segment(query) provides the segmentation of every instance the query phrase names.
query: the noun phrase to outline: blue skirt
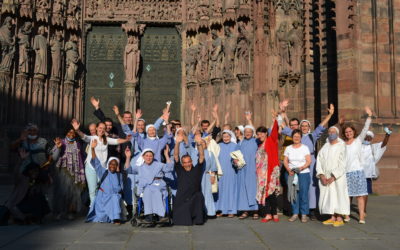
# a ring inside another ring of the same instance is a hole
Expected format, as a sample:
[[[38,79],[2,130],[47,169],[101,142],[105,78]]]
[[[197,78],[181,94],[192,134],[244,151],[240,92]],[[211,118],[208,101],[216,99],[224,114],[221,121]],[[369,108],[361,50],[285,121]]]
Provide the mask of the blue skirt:
[[[350,197],[352,197],[363,196],[368,195],[367,184],[365,174],[363,170],[357,170],[359,171],[355,171],[346,173],[348,189],[348,193]]]

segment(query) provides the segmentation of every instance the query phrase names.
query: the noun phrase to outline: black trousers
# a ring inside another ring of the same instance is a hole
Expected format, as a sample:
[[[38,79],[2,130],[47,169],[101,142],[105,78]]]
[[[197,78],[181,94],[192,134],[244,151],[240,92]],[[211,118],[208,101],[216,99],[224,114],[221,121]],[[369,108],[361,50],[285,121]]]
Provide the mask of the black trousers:
[[[265,199],[265,205],[260,205],[260,212],[262,216],[264,216],[268,214],[275,215],[277,214],[277,197],[275,193],[270,195]]]

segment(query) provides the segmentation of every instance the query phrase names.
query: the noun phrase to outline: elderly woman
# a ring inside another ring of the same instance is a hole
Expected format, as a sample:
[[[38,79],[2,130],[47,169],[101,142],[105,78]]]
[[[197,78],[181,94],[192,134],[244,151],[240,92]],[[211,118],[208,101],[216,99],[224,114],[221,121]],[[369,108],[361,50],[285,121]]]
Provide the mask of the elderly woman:
[[[228,218],[233,218],[237,212],[237,170],[233,163],[231,156],[231,153],[237,149],[236,138],[231,130],[224,130],[222,133],[222,142],[219,143],[220,149],[220,153],[218,159],[222,168],[224,174],[219,180],[219,190],[217,204],[217,210],[222,212],[216,216],[228,215]]]
[[[309,205],[308,194],[310,183],[310,169],[311,159],[310,152],[307,146],[302,143],[302,132],[299,130],[294,130],[291,136],[293,139],[293,144],[287,147],[286,148],[284,154],[284,165],[287,171],[286,176],[288,180],[287,182],[289,195],[294,198],[288,198],[292,205],[292,217],[288,219],[291,223],[298,219],[299,212],[302,215],[301,220],[304,223],[308,221]],[[292,188],[295,188],[295,190],[291,191]]]
[[[365,107],[365,111],[368,116],[365,123],[364,127],[361,132],[359,136],[357,136],[357,132],[354,126],[350,124],[345,124],[342,129],[343,137],[345,138],[346,146],[346,172],[348,189],[348,193],[349,197],[355,197],[357,198],[359,213],[359,224],[365,224],[365,198],[368,194],[367,181],[365,177],[365,174],[362,163],[363,162],[362,153],[362,144],[369,128],[370,124],[372,120],[372,112],[369,107]],[[346,215],[345,221],[349,221],[350,217]]]
[[[328,131],[328,137],[327,141],[318,154],[316,168],[316,175],[319,180],[320,195],[319,198],[319,209],[321,214],[326,214],[331,215],[331,218],[323,222],[324,225],[332,225],[335,227],[339,227],[344,225],[343,219],[341,216],[350,214],[350,209],[348,196],[345,163],[345,154],[346,149],[344,141],[338,138],[339,130],[337,127],[330,127]]]
[[[166,211],[165,209],[166,205],[165,200],[168,195],[167,186],[163,178],[165,174],[173,170],[174,165],[169,156],[168,150],[164,151],[164,155],[168,164],[165,164],[155,160],[155,154],[151,148],[143,149],[141,156],[135,164],[126,165],[127,173],[136,174],[138,182],[137,195],[143,198],[145,220],[152,223],[154,214],[160,217],[160,222],[164,222],[169,219],[165,216]],[[127,155],[127,162],[130,157],[130,155]]]
[[[314,213],[318,202],[317,198],[318,189],[317,191],[318,185],[318,179],[316,178],[315,163],[316,161],[315,148],[318,140],[326,129],[325,127],[328,123],[334,113],[334,105],[330,103],[329,113],[321,123],[316,127],[314,131],[311,131],[311,124],[308,120],[304,120],[300,122],[300,129],[302,133],[302,138],[301,143],[307,146],[310,152],[311,158],[311,164],[309,168],[310,179],[311,178],[308,196],[309,208],[310,216],[312,220],[316,220],[315,213]],[[290,127],[284,127],[281,132],[283,135],[290,136],[293,131]]]
[[[256,163],[257,187],[256,198],[260,207],[260,211],[265,217],[260,221],[264,223],[271,221],[278,222],[279,218],[277,214],[277,196],[280,190],[280,183],[279,179],[280,175],[278,152],[278,124],[275,118],[275,113],[272,118],[274,122],[272,128],[271,133],[268,137],[268,129],[264,127],[260,127],[256,130],[259,144],[256,154]]]
[[[96,197],[94,203],[91,207],[86,220],[88,222],[98,222],[120,224],[120,220],[122,219],[121,196],[123,186],[122,181],[122,176],[118,170],[119,168],[119,159],[115,157],[110,157],[107,162],[107,169],[104,168],[103,165],[97,157],[95,149],[98,145],[98,141],[95,139],[91,141],[91,165],[94,166],[97,176],[100,180]]]

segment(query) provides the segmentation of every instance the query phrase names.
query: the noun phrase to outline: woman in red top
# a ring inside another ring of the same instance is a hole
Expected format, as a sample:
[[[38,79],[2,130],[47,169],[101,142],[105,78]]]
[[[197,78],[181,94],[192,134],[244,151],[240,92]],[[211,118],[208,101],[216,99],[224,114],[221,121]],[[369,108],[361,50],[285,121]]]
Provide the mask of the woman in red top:
[[[259,141],[259,148],[256,155],[257,188],[257,200],[260,206],[260,212],[266,216],[260,222],[267,222],[273,219],[276,223],[280,220],[277,214],[277,196],[280,190],[280,171],[278,155],[278,124],[275,119],[277,115],[273,115],[274,122],[269,137],[267,128],[263,127],[259,127],[257,130],[257,137]]]

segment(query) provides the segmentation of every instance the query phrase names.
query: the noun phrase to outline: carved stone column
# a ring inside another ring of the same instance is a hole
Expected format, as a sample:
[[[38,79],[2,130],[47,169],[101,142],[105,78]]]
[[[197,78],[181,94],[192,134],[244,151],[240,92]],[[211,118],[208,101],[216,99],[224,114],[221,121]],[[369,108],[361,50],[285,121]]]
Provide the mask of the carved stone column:
[[[3,125],[7,123],[7,113],[9,102],[9,94],[11,89],[10,85],[10,81],[11,81],[9,73],[5,72],[0,72],[0,97],[1,101],[0,112],[0,121]]]
[[[32,118],[29,120],[33,121],[37,124],[41,124],[42,120],[42,115],[44,112],[43,98],[44,96],[44,89],[45,77],[35,76],[33,80],[32,89],[32,99],[30,117]]]
[[[56,79],[50,79],[49,83],[48,100],[47,106],[48,104],[48,109],[47,111],[53,119],[50,120],[57,121],[59,102],[59,97],[60,81]],[[57,122],[53,122],[49,125],[53,128],[57,128]]]
[[[74,103],[73,103],[74,89],[74,83],[68,82],[64,82],[63,88],[64,86],[63,97],[63,119],[68,121],[72,119],[73,117],[73,107]]]
[[[29,102],[28,97],[29,99],[29,82],[28,75],[23,73],[20,73],[16,75],[16,104],[16,112],[18,112],[18,119],[15,120],[19,121],[25,124],[25,122],[27,115],[27,105]]]

